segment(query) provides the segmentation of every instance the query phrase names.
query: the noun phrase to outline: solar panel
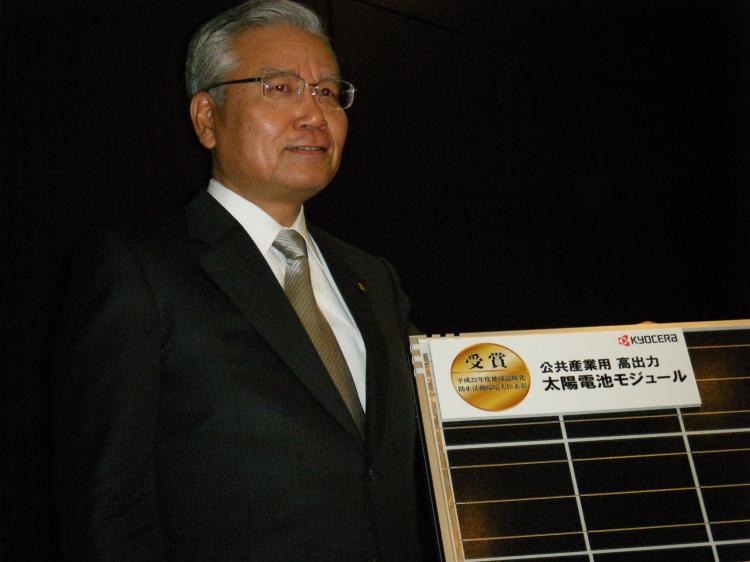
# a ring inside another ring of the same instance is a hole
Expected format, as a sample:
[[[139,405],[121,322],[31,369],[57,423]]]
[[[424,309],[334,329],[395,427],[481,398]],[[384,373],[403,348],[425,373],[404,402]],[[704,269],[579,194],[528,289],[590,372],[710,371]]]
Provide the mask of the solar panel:
[[[514,418],[499,416],[454,421],[444,419],[437,403],[428,343],[436,338],[412,337],[416,382],[435,504],[442,560],[451,561],[547,560],[556,562],[703,561],[750,561],[750,321],[670,325],[682,328],[703,405],[696,408],[668,408],[621,412],[606,412]]]

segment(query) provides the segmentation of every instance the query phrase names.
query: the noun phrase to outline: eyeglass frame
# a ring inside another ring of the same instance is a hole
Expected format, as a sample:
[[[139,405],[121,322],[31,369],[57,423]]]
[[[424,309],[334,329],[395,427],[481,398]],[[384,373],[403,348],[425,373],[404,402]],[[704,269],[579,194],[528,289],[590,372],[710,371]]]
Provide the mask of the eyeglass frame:
[[[295,98],[301,98],[304,94],[308,86],[312,87],[311,95],[316,98],[316,102],[322,107],[326,107],[317,98],[319,85],[320,81],[316,83],[309,83],[302,77],[291,72],[271,72],[260,76],[233,80],[216,83],[210,85],[203,90],[207,92],[212,89],[227,85],[246,83],[254,83],[261,82],[262,86],[262,94],[264,99],[268,99],[266,79],[272,76],[281,75],[285,75],[292,76],[301,80],[304,85],[300,93],[295,95]],[[350,82],[344,80],[331,78],[331,79],[351,87],[351,102],[345,107],[339,106],[330,108],[344,111],[353,105],[354,97],[356,90],[355,86]]]

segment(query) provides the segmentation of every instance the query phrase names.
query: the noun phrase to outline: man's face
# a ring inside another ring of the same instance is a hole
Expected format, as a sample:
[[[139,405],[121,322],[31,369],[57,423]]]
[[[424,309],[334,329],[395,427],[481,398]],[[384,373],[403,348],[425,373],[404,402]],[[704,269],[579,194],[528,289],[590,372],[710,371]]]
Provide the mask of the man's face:
[[[291,103],[279,103],[263,97],[261,82],[227,85],[224,105],[211,104],[212,130],[199,136],[202,144],[213,151],[213,174],[220,182],[262,207],[277,205],[300,204],[324,188],[333,178],[338,168],[347,132],[347,117],[343,110],[325,109],[317,103],[307,88],[301,98]],[[270,71],[288,71],[302,77],[309,83],[317,83],[322,77],[337,77],[338,69],[335,60],[323,42],[315,36],[299,29],[283,26],[247,30],[236,39],[232,52],[239,62],[222,80],[232,80],[260,76]]]

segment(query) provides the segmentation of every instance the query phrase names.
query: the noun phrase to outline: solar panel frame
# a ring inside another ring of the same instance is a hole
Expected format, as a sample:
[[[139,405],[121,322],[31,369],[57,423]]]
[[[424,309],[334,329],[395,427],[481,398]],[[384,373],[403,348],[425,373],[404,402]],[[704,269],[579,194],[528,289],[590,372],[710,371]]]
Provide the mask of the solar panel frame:
[[[653,328],[682,328],[703,402],[701,407],[509,419],[442,421],[436,402],[428,347],[420,345],[435,337],[413,336],[411,342],[424,448],[428,461],[441,559],[447,562],[481,562],[514,560],[589,561],[670,560],[731,562],[750,559],[750,320],[649,325]],[[446,337],[469,337],[643,328],[639,326],[607,327],[466,334]]]

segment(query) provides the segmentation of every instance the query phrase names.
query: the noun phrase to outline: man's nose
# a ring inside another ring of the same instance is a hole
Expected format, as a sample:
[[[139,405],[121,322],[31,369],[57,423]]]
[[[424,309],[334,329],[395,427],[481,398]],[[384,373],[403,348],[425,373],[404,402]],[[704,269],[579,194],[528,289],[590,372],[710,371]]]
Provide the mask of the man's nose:
[[[296,121],[296,126],[300,128],[318,128],[323,129],[327,126],[327,122],[324,110],[316,98],[314,87],[308,84],[298,101],[298,107],[299,115]]]

